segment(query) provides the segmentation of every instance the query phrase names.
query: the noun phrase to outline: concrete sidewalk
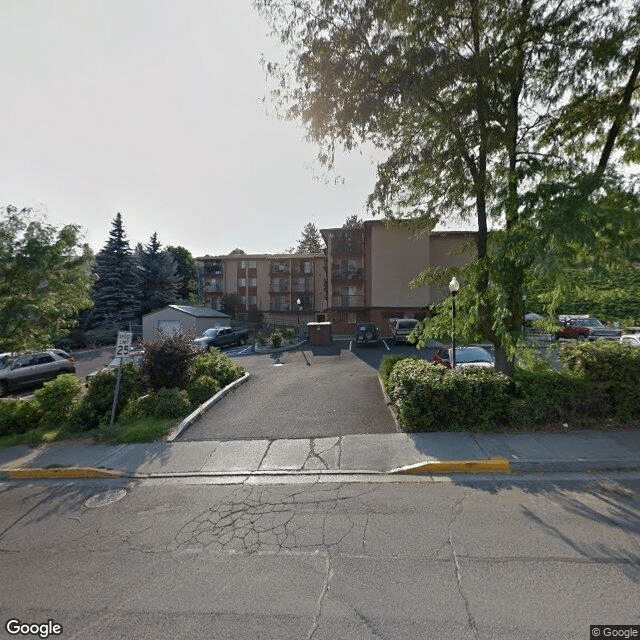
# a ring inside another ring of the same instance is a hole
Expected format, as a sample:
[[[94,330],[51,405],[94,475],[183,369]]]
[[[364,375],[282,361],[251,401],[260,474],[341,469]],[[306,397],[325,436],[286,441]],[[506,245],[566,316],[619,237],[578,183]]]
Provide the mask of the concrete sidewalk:
[[[306,475],[331,474],[362,474],[383,475],[403,473],[512,472],[548,472],[640,469],[640,430],[607,432],[511,434],[430,433],[410,434],[347,435],[337,437],[265,440],[226,440],[191,442],[162,442],[123,445],[54,443],[34,449],[24,446],[0,448],[0,478],[122,476],[136,478],[198,476]]]

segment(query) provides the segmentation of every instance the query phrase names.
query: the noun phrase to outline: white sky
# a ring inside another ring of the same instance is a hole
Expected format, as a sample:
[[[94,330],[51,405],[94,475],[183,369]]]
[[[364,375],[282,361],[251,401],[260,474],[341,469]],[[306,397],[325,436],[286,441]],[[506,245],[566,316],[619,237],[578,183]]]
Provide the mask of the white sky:
[[[355,153],[340,159],[337,168],[345,184],[317,179],[321,172],[315,161],[317,147],[303,142],[303,129],[271,118],[261,101],[268,89],[258,60],[264,51],[271,59],[279,44],[267,37],[267,27],[253,9],[251,0],[0,0],[0,128],[3,151],[0,160],[0,204],[44,208],[51,223],[80,223],[92,248],[97,251],[105,244],[115,213],[121,211],[129,244],[146,243],[154,231],[163,245],[183,245],[195,256],[225,254],[237,246],[250,253],[281,252],[295,245],[305,224],[311,220],[320,228],[341,226],[347,216],[355,213],[368,220],[364,202],[374,183],[375,165],[369,156]]]

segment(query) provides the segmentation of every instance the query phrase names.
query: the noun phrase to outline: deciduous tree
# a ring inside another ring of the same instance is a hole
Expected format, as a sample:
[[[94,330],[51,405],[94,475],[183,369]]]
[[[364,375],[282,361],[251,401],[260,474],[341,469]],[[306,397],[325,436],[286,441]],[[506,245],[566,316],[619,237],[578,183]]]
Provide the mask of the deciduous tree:
[[[14,206],[8,206],[1,211],[0,224],[0,351],[19,351],[50,346],[54,340],[66,334],[76,323],[77,313],[91,305],[89,294],[92,281],[90,270],[92,255],[87,245],[83,243],[80,227],[72,224],[57,228],[30,208],[19,209]]]
[[[368,202],[372,211],[395,220],[411,220],[413,225],[429,229],[452,216],[473,220],[477,228],[474,260],[461,274],[464,284],[457,298],[461,310],[459,330],[469,338],[481,337],[494,343],[498,369],[510,370],[521,333],[524,285],[528,272],[545,270],[551,279],[558,273],[557,263],[585,255],[602,256],[616,241],[637,249],[638,227],[636,186],[616,175],[613,164],[639,159],[637,94],[640,69],[640,6],[618,0],[507,0],[498,3],[479,0],[434,0],[426,3],[407,0],[323,0],[290,3],[283,0],[254,0],[257,7],[269,19],[288,51],[287,64],[266,63],[266,70],[278,81],[272,97],[283,115],[304,121],[309,137],[321,145],[321,158],[330,164],[338,145],[349,150],[366,141],[388,152],[388,158],[379,165],[377,182]],[[434,268],[415,280],[417,287],[427,281],[445,286],[453,272]],[[427,335],[441,336],[448,330],[439,319],[425,323]]]

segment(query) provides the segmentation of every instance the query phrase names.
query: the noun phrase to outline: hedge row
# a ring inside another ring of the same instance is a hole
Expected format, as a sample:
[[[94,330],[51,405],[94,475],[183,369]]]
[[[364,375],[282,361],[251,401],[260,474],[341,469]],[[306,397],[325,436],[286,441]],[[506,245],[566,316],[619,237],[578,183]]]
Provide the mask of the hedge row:
[[[540,428],[568,423],[575,427],[602,427],[610,420],[626,424],[640,419],[640,349],[617,343],[600,341],[595,343],[567,344],[562,346],[559,357],[564,366],[563,370],[516,368],[509,377],[489,369],[459,368],[453,371],[420,359],[391,357],[383,359],[380,370],[382,380],[394,406],[401,425],[405,431],[511,430]]]

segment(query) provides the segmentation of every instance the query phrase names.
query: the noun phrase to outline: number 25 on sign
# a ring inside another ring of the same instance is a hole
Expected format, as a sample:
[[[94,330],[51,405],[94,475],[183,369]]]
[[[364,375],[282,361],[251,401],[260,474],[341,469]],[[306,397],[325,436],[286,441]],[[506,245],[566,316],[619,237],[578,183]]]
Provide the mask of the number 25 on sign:
[[[131,349],[132,336],[132,332],[119,331],[118,334],[116,348],[115,357],[124,357],[128,356]]]

